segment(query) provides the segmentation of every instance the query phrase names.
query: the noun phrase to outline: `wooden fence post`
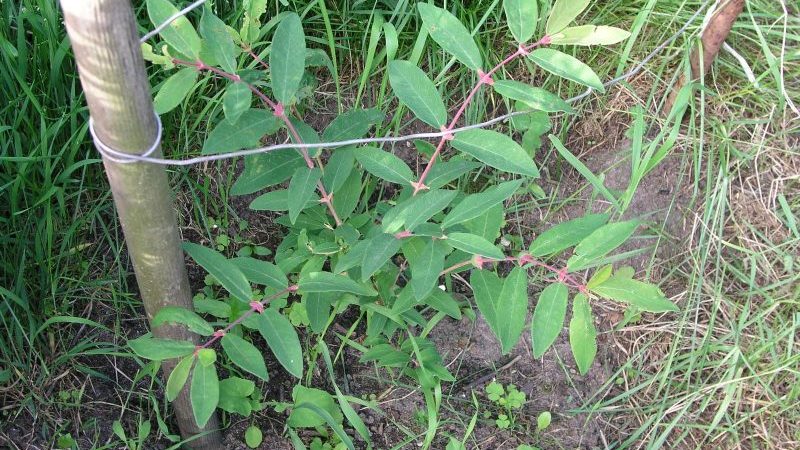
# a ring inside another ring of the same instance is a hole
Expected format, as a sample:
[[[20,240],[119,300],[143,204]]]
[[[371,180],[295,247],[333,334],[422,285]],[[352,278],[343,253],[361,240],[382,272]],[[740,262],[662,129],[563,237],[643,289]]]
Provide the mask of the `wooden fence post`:
[[[139,154],[150,148],[156,138],[157,128],[149,85],[138,40],[136,22],[130,0],[61,0],[65,21],[96,134],[102,143],[121,152]],[[159,309],[169,305],[192,309],[191,296],[170,189],[164,167],[145,163],[123,164],[104,157],[104,164],[146,312],[150,321]],[[221,439],[215,415],[202,430],[196,426],[190,403],[187,385],[173,404],[181,434],[184,439],[196,437],[187,445],[194,449],[221,449]],[[176,339],[198,339],[183,327],[163,326],[153,331],[155,336]],[[166,378],[176,361],[165,361],[162,366]],[[152,156],[161,156],[160,145]]]

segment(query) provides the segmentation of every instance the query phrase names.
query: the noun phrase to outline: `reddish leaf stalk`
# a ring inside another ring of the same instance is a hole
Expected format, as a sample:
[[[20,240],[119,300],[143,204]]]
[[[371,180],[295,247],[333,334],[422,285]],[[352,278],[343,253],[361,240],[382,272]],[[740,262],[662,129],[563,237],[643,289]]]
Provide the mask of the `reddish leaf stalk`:
[[[210,339],[203,344],[196,346],[194,354],[196,356],[199,350],[210,347],[215,342],[225,336],[229,331],[255,313],[263,311],[264,306],[273,300],[278,298],[288,293],[297,291],[298,287],[297,285],[292,285],[278,292],[259,301],[250,302],[251,309],[243,314],[234,321],[230,323],[224,328],[215,331]]]
[[[271,109],[276,116],[282,120],[295,142],[299,144],[304,143],[296,129],[289,119],[285,111],[284,105],[278,102],[273,101],[255,86],[242,80],[240,76],[235,74],[230,73],[215,67],[210,66],[199,60],[194,62],[177,59],[173,59],[174,64],[191,67],[195,67],[199,71],[206,70],[218,76],[234,82],[242,82]],[[337,227],[341,225],[342,223],[332,203],[332,193],[328,193],[321,181],[317,181],[317,188],[321,195],[320,203],[325,203],[334,220]],[[298,150],[309,168],[314,168],[315,164],[304,147]],[[253,52],[248,50],[253,57],[258,61],[264,64]]]
[[[478,71],[478,81],[469,93],[462,103],[448,126],[443,128],[442,131],[449,131],[453,130],[481,87],[485,84],[489,85],[493,84],[492,75],[518,57],[526,55],[533,49],[541,45],[546,45],[550,43],[550,36],[545,36],[538,41],[527,46],[519,46],[517,50],[487,72]],[[452,139],[452,134],[441,137],[435,150],[422,173],[417,181],[412,183],[415,195],[421,190],[428,189],[424,182],[444,147],[447,141]]]

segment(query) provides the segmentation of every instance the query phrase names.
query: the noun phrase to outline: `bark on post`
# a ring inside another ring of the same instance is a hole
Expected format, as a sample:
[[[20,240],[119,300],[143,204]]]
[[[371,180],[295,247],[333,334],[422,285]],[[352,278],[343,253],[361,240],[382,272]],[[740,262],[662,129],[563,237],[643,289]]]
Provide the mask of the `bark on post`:
[[[66,26],[74,52],[83,88],[98,137],[106,145],[123,152],[140,154],[150,147],[156,137],[156,124],[149,85],[137,35],[135,18],[130,0],[61,0]],[[172,199],[165,169],[161,166],[141,163],[121,164],[104,158],[104,164],[147,315],[150,321],[159,309],[169,305],[192,308],[191,296]],[[213,417],[203,430],[197,428],[192,412],[187,384],[183,391],[173,404],[181,434],[185,439],[206,433],[187,444],[193,449],[217,449],[222,447],[217,418]],[[182,327],[172,326],[155,329],[154,334],[160,337],[197,340],[195,336]],[[171,372],[176,361],[165,361],[162,366],[165,376]],[[161,156],[160,147],[152,156]]]
[[[690,56],[691,74],[693,80],[699,78],[708,72],[714,59],[719,52],[731,30],[734,23],[744,8],[745,0],[723,0],[720,5],[714,12],[701,37],[702,63],[699,49],[695,48]],[[674,87],[665,105],[664,114],[668,115],[672,108],[680,91],[687,82],[686,76],[682,75],[678,82]]]

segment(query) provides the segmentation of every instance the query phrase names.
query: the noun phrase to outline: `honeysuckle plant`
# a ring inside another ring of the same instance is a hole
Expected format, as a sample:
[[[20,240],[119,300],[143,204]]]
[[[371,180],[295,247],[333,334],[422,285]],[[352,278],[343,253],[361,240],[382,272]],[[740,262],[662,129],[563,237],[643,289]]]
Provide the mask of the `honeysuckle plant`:
[[[572,24],[588,5],[588,0],[556,0],[542,28],[537,0],[504,0],[505,22],[514,41],[508,56],[492,67],[485,61],[471,33],[452,13],[428,3],[416,3],[422,27],[437,46],[474,74],[476,82],[465,98],[458,100],[436,85],[417,62],[388,58],[386,70],[392,93],[416,118],[443,136],[433,142],[414,142],[426,164],[418,174],[387,147],[369,145],[326,148],[306,146],[247,156],[243,171],[230,190],[233,195],[259,194],[250,204],[250,209],[283,213],[274,221],[286,230],[272,258],[248,256],[227,257],[212,245],[184,244],[185,252],[214,278],[226,293],[197,299],[196,311],[166,307],[154,318],[153,327],[178,322],[207,339],[203,344],[157,339],[148,334],[128,342],[136,355],[149,360],[179,359],[166,384],[166,397],[172,401],[187,382],[196,420],[202,427],[217,408],[244,416],[261,407],[254,381],[270,382],[265,357],[274,357],[299,384],[292,396],[314,396],[298,420],[298,409],[284,403],[279,409],[292,411],[288,423],[328,424],[350,449],[353,443],[339,432],[344,419],[367,441],[369,433],[344,394],[310,390],[308,371],[319,355],[329,359],[323,339],[339,313],[354,307],[365,324],[362,359],[418,381],[433,418],[441,400],[441,382],[455,381],[427,334],[445,317],[460,319],[473,302],[495,335],[503,354],[513,350],[529,322],[531,281],[548,284],[536,297],[528,331],[535,358],[543,356],[561,333],[571,308],[568,330],[573,357],[581,375],[588,371],[598,349],[591,305],[598,297],[613,300],[637,311],[662,312],[677,310],[656,285],[634,279],[631,268],[613,269],[607,256],[634,235],[641,224],[638,220],[612,221],[612,210],[565,221],[537,235],[525,250],[510,252],[498,242],[505,222],[507,202],[534,189],[540,173],[531,154],[549,128],[548,114],[574,114],[571,104],[545,89],[512,79],[503,69],[514,60],[527,59],[537,68],[603,93],[605,87],[590,67],[562,50],[567,46],[616,44],[630,35],[617,27]],[[266,0],[246,0],[239,30],[223,23],[207,6],[196,28],[185,16],[161,31],[162,45],[142,47],[146,59],[174,72],[159,88],[154,102],[161,114],[179,106],[201,78],[217,79],[223,87],[221,112],[207,118],[213,126],[201,151],[206,156],[258,146],[266,136],[282,134],[298,145],[363,138],[386,117],[377,109],[353,109],[336,117],[324,130],[314,130],[300,116],[309,67],[324,65],[325,54],[307,48],[300,15],[286,11],[262,24]],[[531,112],[514,120],[523,133],[522,146],[511,133],[484,128],[453,132],[482,89]],[[150,19],[157,24],[178,11],[168,0],[146,0]],[[451,276],[457,272],[471,283],[472,300],[453,295]],[[320,344],[308,350],[314,357],[305,358],[297,328],[288,316]],[[480,171],[485,177],[461,190],[457,181]],[[552,134],[547,137],[560,151],[564,145]],[[225,364],[227,378],[219,380],[219,365]]]

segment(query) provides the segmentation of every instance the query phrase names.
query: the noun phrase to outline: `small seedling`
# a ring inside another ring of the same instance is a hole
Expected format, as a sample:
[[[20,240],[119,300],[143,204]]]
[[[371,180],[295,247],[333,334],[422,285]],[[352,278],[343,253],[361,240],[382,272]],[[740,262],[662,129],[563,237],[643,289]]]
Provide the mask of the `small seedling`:
[[[515,385],[510,384],[505,387],[496,381],[492,381],[486,388],[487,397],[495,406],[498,411],[495,423],[500,429],[505,429],[512,428],[515,424],[515,416],[514,412],[522,407],[526,401],[526,397],[525,393],[518,390]]]

